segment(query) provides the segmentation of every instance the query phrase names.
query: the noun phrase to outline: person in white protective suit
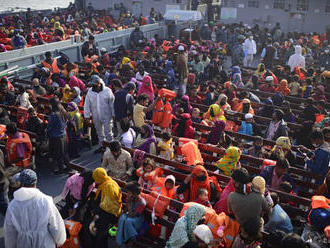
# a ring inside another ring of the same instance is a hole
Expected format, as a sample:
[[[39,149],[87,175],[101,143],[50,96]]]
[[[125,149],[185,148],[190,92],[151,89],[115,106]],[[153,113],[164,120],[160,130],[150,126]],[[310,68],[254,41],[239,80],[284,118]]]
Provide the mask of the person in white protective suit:
[[[300,45],[296,45],[295,48],[295,54],[291,55],[287,63],[290,67],[292,73],[296,67],[299,66],[303,68],[305,68],[305,58],[306,57],[302,56],[302,47]]]
[[[105,86],[104,82],[98,75],[92,75],[92,87],[88,91],[85,99],[84,110],[84,117],[88,118],[92,117],[94,125],[96,129],[99,141],[101,147],[96,150],[95,153],[101,152],[102,148],[102,142],[105,140],[110,142],[113,138],[113,134],[112,130],[114,114],[114,102],[115,98],[113,93],[111,89]]]
[[[257,52],[256,47],[256,43],[253,39],[252,33],[244,42],[243,45],[243,49],[245,52],[245,57],[243,61],[244,66],[251,67],[253,62],[254,56],[256,53]]]
[[[14,192],[14,199],[10,202],[5,218],[4,229],[5,248],[54,248],[63,245],[66,240],[66,232],[64,222],[51,197],[43,193],[36,188],[37,176],[33,170],[25,169],[19,175],[18,179],[21,183],[22,187]]]

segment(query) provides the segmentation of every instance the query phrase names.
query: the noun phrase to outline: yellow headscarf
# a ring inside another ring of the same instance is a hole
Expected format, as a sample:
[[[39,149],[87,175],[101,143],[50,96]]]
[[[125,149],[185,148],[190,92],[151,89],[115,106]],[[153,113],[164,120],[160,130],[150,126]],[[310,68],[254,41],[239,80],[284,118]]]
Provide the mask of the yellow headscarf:
[[[94,170],[92,176],[94,180],[98,185],[95,198],[96,200],[101,192],[101,197],[100,208],[101,208],[105,211],[114,215],[118,217],[121,213],[122,205],[122,194],[121,190],[119,186],[112,178],[108,176],[106,170],[103,168],[99,167]]]
[[[205,113],[205,118],[211,121],[216,122],[214,121],[221,120],[226,121],[226,119],[224,115],[224,113],[220,106],[217,104],[211,104],[209,108],[206,114]],[[213,118],[210,113],[211,113],[211,109],[213,110],[214,116]]]
[[[231,146],[227,148],[224,155],[218,162],[218,168],[222,170],[223,174],[227,176],[230,176],[233,169],[240,168],[241,166],[239,162],[239,161],[241,154],[241,150],[237,147]]]
[[[160,140],[157,145],[157,146],[162,149],[160,152],[160,154],[167,153],[171,154],[169,155],[170,159],[173,159],[174,157],[173,146],[172,142],[172,138],[169,139],[169,140],[165,142],[166,141]]]
[[[259,63],[261,64],[258,64],[257,69],[255,72],[256,75],[260,77],[261,76],[266,72],[265,67],[264,65],[264,70],[262,71],[260,71],[261,65],[263,65],[263,63]]]
[[[62,100],[66,103],[69,103],[71,100],[72,94],[70,86],[67,83],[64,87],[62,92],[63,94]]]
[[[127,57],[123,57],[122,62],[120,66],[121,69],[122,67],[122,65],[129,64],[129,66],[133,69],[134,69],[133,65],[129,62],[131,62],[131,59]]]
[[[287,150],[287,151],[291,149],[291,146],[292,148],[291,142],[289,138],[284,136],[280,136],[276,141],[276,143],[271,152],[272,153],[276,153],[279,157],[280,158],[285,158],[285,152],[283,149]]]

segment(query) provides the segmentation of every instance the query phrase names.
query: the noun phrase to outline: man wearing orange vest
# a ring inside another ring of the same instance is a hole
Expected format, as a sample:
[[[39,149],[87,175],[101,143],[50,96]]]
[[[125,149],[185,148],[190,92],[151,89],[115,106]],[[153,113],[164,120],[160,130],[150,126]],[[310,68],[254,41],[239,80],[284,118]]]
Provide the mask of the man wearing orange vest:
[[[8,135],[8,139],[6,144],[7,160],[8,164],[9,164],[22,167],[26,167],[30,165],[30,161],[32,149],[32,145],[28,134],[20,132],[17,131],[17,127],[15,123],[9,123],[6,128],[7,129],[6,134]]]
[[[51,73],[51,74],[56,73],[60,74],[60,71],[57,64],[57,59],[53,58],[55,59],[52,58],[51,52],[47,51],[45,54],[46,59],[43,61],[42,62],[43,67],[45,67],[49,69]]]

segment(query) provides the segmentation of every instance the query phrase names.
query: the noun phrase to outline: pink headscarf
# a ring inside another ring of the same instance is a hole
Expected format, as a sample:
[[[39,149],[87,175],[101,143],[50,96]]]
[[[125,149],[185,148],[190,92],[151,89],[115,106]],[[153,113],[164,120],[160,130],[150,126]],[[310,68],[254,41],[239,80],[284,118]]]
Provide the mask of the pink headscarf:
[[[69,85],[71,89],[74,87],[78,87],[83,93],[86,89],[86,87],[82,80],[79,79],[75,76],[71,76],[70,78]]]
[[[151,77],[148,75],[147,75],[143,78],[142,83],[138,91],[137,97],[138,96],[144,93],[148,95],[149,96],[149,100],[152,102],[154,98],[154,91]],[[148,87],[146,84],[148,84],[149,83]]]

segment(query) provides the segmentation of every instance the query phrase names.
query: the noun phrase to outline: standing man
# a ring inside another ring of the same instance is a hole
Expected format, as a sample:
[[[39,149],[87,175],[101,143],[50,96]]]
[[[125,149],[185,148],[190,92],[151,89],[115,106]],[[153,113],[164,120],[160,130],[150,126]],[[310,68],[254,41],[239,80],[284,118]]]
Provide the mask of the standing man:
[[[300,67],[304,69],[305,69],[305,58],[302,54],[302,47],[300,45],[296,45],[298,46],[295,46],[295,54],[291,55],[287,64],[291,67],[290,68],[291,72],[293,72],[295,68],[299,66]]]
[[[46,247],[53,248],[61,246],[66,241],[66,233],[63,220],[51,197],[44,194],[36,188],[37,180],[37,175],[33,170],[25,169],[20,173],[19,178],[22,187],[14,192],[14,198],[8,207],[4,224],[4,228],[5,248],[12,248],[20,247],[31,248],[42,248]]]
[[[188,61],[187,56],[184,52],[185,49],[183,45],[180,45],[178,48],[179,56],[178,54],[177,61],[177,69],[179,76],[179,82],[180,86],[179,91],[179,95],[181,95],[181,96],[186,94],[186,90],[188,74]]]
[[[94,152],[98,153],[102,151],[102,144],[104,140],[111,141],[113,137],[112,128],[113,124],[114,112],[114,102],[115,98],[111,89],[105,86],[104,82],[98,75],[92,75],[92,87],[88,91],[85,99],[84,110],[84,117],[88,119],[92,117],[94,125],[96,129],[99,141],[100,147]]]
[[[267,46],[262,50],[261,57],[263,59],[263,63],[265,64],[266,69],[272,69],[273,67],[273,63],[275,58],[277,58],[277,52],[276,48],[272,45],[272,40],[269,38],[267,42]]]
[[[280,137],[285,136],[283,137],[288,137],[288,130],[287,123],[283,120],[284,114],[282,110],[278,109],[276,109],[273,114],[272,117],[272,121],[270,122],[265,134],[265,138],[269,140],[273,140],[275,141]]]
[[[247,38],[243,44],[243,48],[245,52],[245,57],[243,63],[245,67],[251,67],[253,62],[254,55],[255,55],[257,50],[256,49],[256,43],[253,38],[253,36],[251,33],[248,38]]]
[[[84,59],[86,55],[90,54],[91,56],[93,55],[97,55],[97,49],[94,41],[95,39],[93,35],[89,35],[89,37],[88,41],[84,42],[83,46],[82,44],[81,54]]]
[[[237,39],[239,40],[234,44],[232,54],[232,66],[241,66],[243,65],[243,61],[245,56],[243,47],[244,37],[243,35],[239,35]]]
[[[119,138],[123,132],[121,128],[120,121],[125,119],[130,120],[131,120],[133,115],[134,99],[133,95],[136,88],[134,83],[130,82],[129,81],[124,88],[119,88],[115,93],[114,109],[115,113],[115,117],[117,129],[117,138]],[[117,80],[120,81],[119,79],[114,79],[113,81]]]

